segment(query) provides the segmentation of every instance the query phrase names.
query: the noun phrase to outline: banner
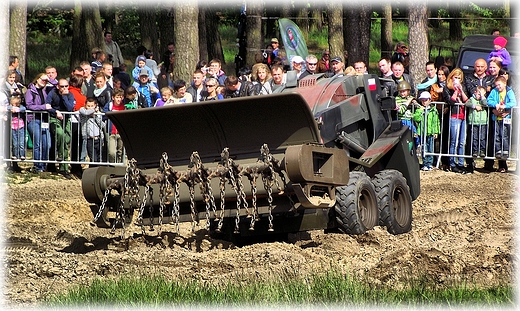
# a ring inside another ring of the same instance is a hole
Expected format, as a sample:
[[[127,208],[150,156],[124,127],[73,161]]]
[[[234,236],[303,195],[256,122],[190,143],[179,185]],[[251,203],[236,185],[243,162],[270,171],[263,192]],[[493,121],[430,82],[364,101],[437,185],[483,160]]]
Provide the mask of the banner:
[[[286,52],[287,58],[288,63],[291,64],[291,60],[293,56],[298,55],[302,57],[305,61],[305,57],[308,55],[308,51],[305,40],[298,26],[292,21],[285,18],[283,18],[278,20],[281,36],[284,46]]]

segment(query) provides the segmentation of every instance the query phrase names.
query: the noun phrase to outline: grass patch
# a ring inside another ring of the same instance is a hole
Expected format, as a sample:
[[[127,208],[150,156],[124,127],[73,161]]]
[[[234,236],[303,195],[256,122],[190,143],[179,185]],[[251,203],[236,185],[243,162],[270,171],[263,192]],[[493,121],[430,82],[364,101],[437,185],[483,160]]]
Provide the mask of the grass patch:
[[[513,287],[506,285],[488,289],[480,289],[475,286],[463,284],[438,289],[434,284],[412,280],[404,289],[398,290],[393,288],[376,286],[361,282],[335,271],[331,271],[324,274],[318,274],[303,278],[281,277],[274,280],[230,280],[222,284],[216,284],[195,280],[180,280],[170,281],[161,276],[140,278],[134,277],[125,277],[115,280],[106,280],[96,279],[88,286],[77,287],[64,294],[49,297],[45,304],[51,306],[80,306],[86,304],[100,306],[140,306],[151,305],[155,306],[168,305],[255,306],[280,305],[317,305],[325,307],[373,305],[382,306],[430,306],[434,305],[513,306]]]

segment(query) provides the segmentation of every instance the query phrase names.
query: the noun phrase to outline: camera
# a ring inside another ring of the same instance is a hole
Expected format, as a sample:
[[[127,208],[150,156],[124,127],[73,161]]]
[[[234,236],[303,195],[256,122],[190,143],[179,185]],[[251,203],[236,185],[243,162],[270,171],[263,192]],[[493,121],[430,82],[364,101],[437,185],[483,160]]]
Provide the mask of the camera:
[[[109,62],[113,63],[113,55],[112,54],[108,54],[107,53]]]

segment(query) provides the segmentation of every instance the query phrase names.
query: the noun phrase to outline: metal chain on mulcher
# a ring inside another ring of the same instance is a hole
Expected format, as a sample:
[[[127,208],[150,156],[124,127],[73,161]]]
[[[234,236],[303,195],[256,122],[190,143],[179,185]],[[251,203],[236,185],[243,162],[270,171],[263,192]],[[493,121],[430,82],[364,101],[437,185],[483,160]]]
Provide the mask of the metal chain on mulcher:
[[[272,222],[273,220],[272,211],[273,207],[272,204],[273,200],[272,195],[272,189],[274,182],[274,172],[272,160],[272,156],[266,143],[261,148],[261,153],[263,162],[267,165],[267,168],[262,171],[262,179],[264,184],[264,188],[268,196],[268,200],[269,206],[268,210],[269,212],[268,219],[269,223],[269,227],[268,231],[274,231]]]
[[[259,221],[259,216],[257,206],[257,186],[256,182],[258,174],[255,170],[254,172],[244,174],[248,177],[251,185],[252,195],[252,215],[249,230],[253,232],[256,221]]]
[[[101,216],[103,212],[106,207],[106,203],[111,190],[111,189],[110,185],[105,191],[102,201],[100,205],[97,213],[93,220],[90,222],[91,226],[95,226],[97,221],[98,221]]]
[[[150,185],[146,185],[145,190],[145,192],[142,200],[140,206],[136,221],[136,223],[141,229],[143,236],[145,233],[143,218],[143,215],[146,204],[146,202],[148,197],[149,191],[151,187]]]

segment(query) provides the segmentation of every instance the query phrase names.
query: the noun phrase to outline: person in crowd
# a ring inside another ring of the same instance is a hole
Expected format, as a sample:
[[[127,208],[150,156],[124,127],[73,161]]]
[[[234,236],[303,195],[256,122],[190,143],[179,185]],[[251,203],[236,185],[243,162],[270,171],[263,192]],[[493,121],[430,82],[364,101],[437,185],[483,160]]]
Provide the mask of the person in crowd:
[[[464,83],[466,88],[467,94],[472,94],[471,98],[475,96],[478,87],[481,86],[486,90],[484,97],[487,97],[487,95],[493,86],[493,82],[494,78],[486,74],[487,67],[487,63],[485,59],[481,58],[475,60],[473,73],[465,76]],[[472,173],[476,167],[475,162],[473,158],[468,157],[466,160],[466,172]],[[472,148],[474,144],[466,143],[466,155],[478,153],[480,150],[476,150]],[[468,126],[466,134],[469,140],[475,139],[472,134],[479,133],[474,131],[472,126],[469,126]],[[484,109],[487,117],[490,118],[487,114],[487,105]],[[488,130],[487,125],[484,129]],[[469,125],[469,118],[468,120],[468,124]]]
[[[512,62],[510,54],[506,48],[507,43],[507,39],[501,36],[499,36],[494,39],[493,44],[494,44],[493,49],[488,56],[487,61],[488,62],[493,61],[497,61],[501,62],[502,66],[507,68],[507,67],[511,65]]]
[[[405,68],[404,66],[401,62],[397,61],[392,63],[392,78],[396,84],[394,85],[398,85],[401,81],[406,81],[410,84],[411,88],[411,95],[415,97],[415,87],[412,79],[410,75],[406,73],[405,72]],[[397,92],[394,92],[392,95],[397,96]]]
[[[449,153],[452,155],[463,155],[466,141],[466,125],[465,104],[469,99],[466,92],[466,88],[463,83],[464,79],[463,71],[459,68],[454,68],[447,78],[446,87],[443,96],[450,110],[449,126],[450,140]],[[450,171],[457,173],[466,173],[464,166],[464,158],[460,157],[450,156]]]
[[[242,66],[238,71],[238,75],[237,77],[242,81],[250,81],[251,83],[251,77],[252,71],[250,67],[248,66]]]
[[[172,63],[170,61],[170,55],[174,54],[175,52],[175,46],[173,42],[168,42],[167,45],[167,49],[162,55],[161,61],[162,63],[162,68],[167,69],[163,72],[167,72],[171,64],[172,66]]]
[[[303,73],[304,61],[302,57],[298,55],[294,55],[291,60],[291,64],[292,70],[296,71],[296,76],[298,80],[300,76]]]
[[[226,83],[224,83],[227,77],[221,67],[221,61],[218,59],[212,59],[209,63],[209,76],[216,78],[219,82],[219,84],[225,85],[224,84]]]
[[[26,117],[27,123],[28,124],[27,129],[31,137],[33,145],[33,159],[35,160],[33,170],[34,173],[40,173],[46,171],[46,165],[44,162],[40,162],[37,160],[49,160],[49,153],[51,137],[49,129],[49,115],[45,112],[51,108],[51,105],[45,102],[46,96],[47,98],[46,86],[49,81],[48,76],[44,73],[39,73],[35,78],[28,86],[27,92],[25,94],[25,100],[27,109],[35,112],[33,113],[28,113]]]
[[[422,157],[422,170],[427,171],[431,171],[433,168],[434,155],[425,155],[424,153],[434,153],[434,143],[440,133],[440,122],[438,110],[431,103],[431,94],[426,91],[422,91],[419,97],[419,100],[422,106],[417,109],[418,113],[414,115],[414,121],[418,124],[417,129],[417,133],[422,143],[423,156]]]
[[[156,100],[154,107],[159,107],[167,105],[173,105],[174,103],[174,99],[173,97],[174,91],[171,87],[167,86],[160,89],[160,91],[161,97]]]
[[[353,67],[354,67],[356,73],[359,74],[366,74],[368,73],[366,65],[363,61],[359,61],[355,62]]]
[[[397,117],[401,122],[404,125],[408,126],[410,129],[414,138],[415,147],[419,147],[420,143],[418,136],[417,128],[414,120],[420,118],[421,111],[420,110],[421,106],[418,102],[416,98],[411,95],[411,88],[410,84],[406,81],[402,81],[397,85],[398,94],[395,98],[396,103]]]
[[[444,90],[446,87],[446,81],[449,74],[449,69],[446,65],[441,65],[437,70],[437,82],[431,85],[430,92],[432,102],[436,102],[436,107],[438,111],[441,116],[441,129],[440,142],[436,145],[435,150],[443,154],[447,154],[449,151],[449,115],[450,111],[449,107],[445,103],[444,94]],[[441,164],[441,168],[445,171],[449,171],[450,168],[449,157],[445,156],[441,156],[440,160]]]
[[[109,119],[107,124],[108,134],[108,163],[123,163],[123,142],[117,129],[113,123]],[[106,104],[103,108],[103,112],[116,111],[121,111],[125,110],[125,107],[123,99],[124,97],[124,90],[117,88],[113,90],[112,100]]]
[[[255,90],[253,83],[246,81],[242,81],[235,76],[231,75],[226,78],[225,83],[226,89],[225,98],[230,98],[250,96],[256,95]]]
[[[359,75],[361,73],[357,73],[354,67],[353,66],[349,66],[345,68],[344,73],[345,76]]]
[[[10,114],[10,118],[7,120],[10,122],[11,128],[12,150],[11,149],[12,154],[11,159],[14,160],[26,160],[25,147],[25,133],[26,129],[25,124],[25,114],[26,108],[22,104],[21,95],[15,95],[9,97],[9,105],[7,106],[7,110]]]
[[[207,90],[205,85],[204,84],[205,76],[203,72],[199,69],[196,69],[193,74],[193,79],[190,86],[187,88],[186,92],[190,93],[192,95],[193,101],[194,102],[199,102],[203,100],[203,99],[206,95]]]
[[[499,77],[500,71],[502,68],[502,63],[497,60],[493,60],[488,63],[487,75],[492,82],[488,90],[488,95],[495,86],[494,81]],[[487,149],[487,153],[488,157],[484,161],[484,170],[491,172],[497,171],[494,166],[495,160],[491,158],[495,153],[494,144],[488,143]],[[494,141],[495,125],[493,114],[494,116],[501,114],[495,109],[490,107],[490,111],[488,114],[488,133],[489,141]],[[498,171],[508,171],[507,161],[502,159],[498,159]]]
[[[94,90],[96,89],[95,80],[94,76],[92,75],[91,66],[87,61],[81,61],[80,66],[83,70],[83,77],[84,79],[82,87],[82,94],[83,94],[87,97],[93,97],[94,95]]]
[[[111,101],[112,96],[111,94],[112,90],[108,85],[107,83],[105,74],[101,71],[100,71],[95,74],[95,80],[94,78],[96,88],[94,89],[93,93],[93,97],[95,97],[97,102],[100,109],[103,109],[107,103]]]
[[[218,85],[218,81],[214,78],[208,78],[206,81],[206,87],[207,91],[205,94],[205,98],[204,96],[203,101],[215,100],[219,100],[224,99],[224,95],[220,92],[217,89]]]
[[[331,68],[330,67],[329,58],[330,60],[330,53],[328,49],[327,49],[323,51],[322,56],[318,62],[317,68],[317,72],[320,73],[324,73],[328,72]]]
[[[284,74],[283,65],[277,64],[271,66],[271,74],[272,78],[269,82],[271,91],[274,91],[279,88],[283,87],[284,83]]]
[[[394,64],[394,63],[399,62],[403,65],[404,73],[409,74],[409,69],[410,59],[409,50],[407,46],[404,42],[401,41],[397,43],[395,47],[394,52],[391,58],[391,63]]]
[[[143,56],[139,56],[137,60],[137,65],[132,71],[132,76],[134,80],[134,84],[138,81],[141,74],[142,70],[146,70],[148,74],[147,75],[150,81],[155,82],[153,79],[154,75],[152,69],[146,65],[146,58],[143,54]]]
[[[57,69],[53,66],[48,66],[45,68],[45,72],[49,80],[49,81],[46,86],[47,93],[50,93],[51,90],[55,88],[57,88],[58,82],[58,74]]]
[[[174,100],[174,104],[178,104],[191,103],[193,102],[193,98],[191,94],[186,92],[187,89],[185,80],[180,79],[175,81],[174,80],[173,87],[174,92],[173,96]]]
[[[79,110],[81,129],[81,136],[85,143],[85,150],[91,162],[101,162],[102,145],[104,141],[104,124],[101,113],[99,114],[100,109],[96,102],[95,98],[91,97],[85,100],[84,105]]]
[[[98,47],[95,47],[91,49],[91,55],[88,61],[89,65],[90,64],[95,61],[96,61],[96,57],[97,53],[103,51],[102,49]]]
[[[107,86],[111,88],[112,89],[114,88],[113,81],[113,68],[112,64],[108,62],[104,62],[102,65],[101,72],[103,72],[105,75],[107,83]]]
[[[121,88],[124,89],[131,85],[131,80],[130,75],[126,72],[127,68],[127,65],[123,63],[119,65],[119,68],[118,73],[114,75],[114,78],[116,78],[120,80],[121,82]]]
[[[107,56],[107,60],[113,67],[114,71],[114,75],[118,73],[119,67],[120,65],[124,63],[124,59],[121,51],[119,46],[117,42],[113,41],[112,33],[108,31],[106,31],[104,35],[104,51],[106,52]]]
[[[378,62],[378,67],[380,71],[380,77],[383,78],[391,78],[393,73],[391,69],[391,62],[390,58],[386,57],[382,57]]]
[[[308,54],[305,59],[306,65],[306,70],[300,75],[299,79],[303,79],[305,77],[309,75],[312,75],[317,73],[317,63],[318,61],[316,56],[312,54]]]
[[[271,73],[267,65],[262,63],[257,67],[255,72],[252,73],[252,77],[253,83],[255,87],[255,93],[261,95],[271,94],[272,92],[271,85],[269,82],[271,79]]]
[[[144,57],[145,52],[148,50],[145,46],[141,45],[136,48],[137,56],[135,60],[134,67],[138,67],[138,62],[140,57]],[[145,58],[146,60],[146,57]]]
[[[96,54],[96,60],[91,63],[92,71],[95,74],[99,69],[100,71],[102,67],[104,62],[106,61],[106,53],[103,51],[98,51]]]
[[[496,36],[500,36],[500,30],[498,28],[494,28],[491,32],[491,35]]]
[[[129,85],[124,91],[124,105],[126,110],[129,110],[143,108],[147,108],[148,104],[146,99],[144,95],[137,90],[135,86]]]
[[[112,89],[117,88],[115,87],[125,89],[127,88],[123,87],[123,84],[122,86],[121,80],[116,77],[113,77],[112,80]]]
[[[271,52],[274,57],[278,57],[279,55],[279,42],[277,38],[272,38],[271,41],[272,52]]]
[[[344,69],[344,64],[342,58],[339,56],[335,56],[337,57],[333,57],[330,61],[331,67],[331,69],[325,73],[325,76],[328,77],[332,77],[336,75],[343,75]]]
[[[5,93],[7,98],[13,97],[14,96],[18,96],[23,97],[23,90],[20,84],[16,83],[16,80],[17,74],[15,70],[8,70],[6,77],[5,83],[6,84],[2,85],[1,90]],[[22,104],[24,104],[24,100],[22,100]]]
[[[58,172],[68,179],[72,178],[68,171],[69,169],[69,164],[62,162],[69,160],[69,147],[71,139],[71,114],[63,113],[64,112],[72,112],[75,105],[74,95],[69,92],[69,81],[66,79],[59,79],[58,84],[58,88],[51,91],[46,98],[45,103],[50,104],[51,108],[48,109],[49,115],[49,125],[52,136],[55,140],[56,149],[56,161],[59,162],[59,170]]]
[[[71,115],[71,160],[84,162],[86,158],[86,141],[83,140],[81,133],[81,125],[75,115]],[[80,91],[83,84],[83,75],[78,73],[79,74],[72,74],[69,78],[69,92],[74,96],[75,102],[75,106],[73,107],[73,111],[78,111],[85,106],[86,96]],[[81,179],[83,170],[82,169],[81,164],[70,164],[70,174],[74,175]]]
[[[0,86],[0,90],[2,95],[2,102],[6,101],[5,102],[5,107],[3,102],[1,106],[2,111],[7,113],[7,110],[4,111],[9,103],[10,99],[14,97],[19,97],[21,101],[20,109],[25,110],[25,104],[24,89],[26,89],[22,84],[16,82],[17,76],[18,76],[16,70],[10,68],[7,73],[5,83]],[[9,129],[13,127],[9,124],[7,124],[8,118],[8,114],[4,114],[4,122],[3,126],[0,130],[1,133],[3,129],[4,134],[0,139],[5,139],[2,141],[9,141]],[[6,170],[13,172],[21,172],[21,168],[19,167],[18,162],[6,162]],[[4,152],[6,157],[9,152],[8,148],[4,148]],[[25,123],[23,129],[25,138],[26,125]],[[21,117],[25,118],[25,114],[22,113]],[[12,57],[10,57],[10,62],[12,61]],[[23,142],[25,145],[25,140]]]
[[[511,109],[517,105],[515,94],[511,87],[507,86],[507,81],[504,77],[500,76],[494,80],[495,88],[491,90],[487,99],[488,105],[498,111],[492,115],[492,118],[495,123],[494,143],[495,157],[504,160],[509,157],[511,126]],[[501,167],[500,172],[507,172],[507,169]]]
[[[422,91],[430,92],[430,90],[432,85],[437,82],[437,73],[435,65],[436,64],[432,61],[428,61],[425,66],[427,77],[422,80],[416,87],[418,92],[424,92]]]
[[[138,76],[138,80],[133,83],[133,85],[139,93],[143,94],[146,100],[146,107],[153,107],[157,98],[159,94],[159,90],[157,84],[149,79],[149,72],[146,68],[142,68]]]
[[[484,158],[486,156],[487,134],[488,115],[486,107],[487,109],[486,87],[482,86],[477,86],[469,100],[466,103],[467,111],[468,115],[467,120],[469,130],[467,134],[469,135],[471,142],[469,150],[471,153],[473,158],[480,157]],[[468,164],[467,170],[473,168]]]
[[[19,60],[18,56],[12,55],[10,56],[9,57],[9,65],[8,69],[11,70],[15,71],[16,75],[15,79],[15,83],[16,83],[22,86],[22,90],[25,86],[24,78],[22,74],[19,69]]]
[[[150,68],[152,71],[153,76],[150,76],[152,81],[155,82],[157,82],[158,77],[160,73],[161,73],[160,68],[157,63],[153,58],[153,53],[151,50],[147,50],[144,55],[146,59],[145,62],[146,66]]]

